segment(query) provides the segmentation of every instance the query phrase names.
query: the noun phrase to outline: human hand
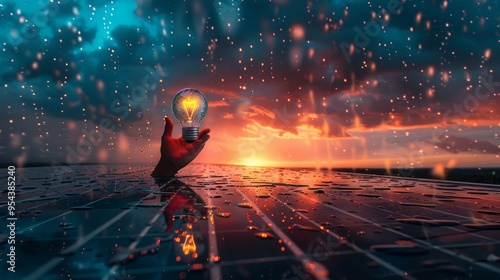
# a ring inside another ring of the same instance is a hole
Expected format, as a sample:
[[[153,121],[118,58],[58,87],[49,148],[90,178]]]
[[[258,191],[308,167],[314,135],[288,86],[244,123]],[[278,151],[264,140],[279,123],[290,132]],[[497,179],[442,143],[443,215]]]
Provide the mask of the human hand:
[[[170,198],[168,203],[163,212],[163,213],[167,227],[167,232],[171,232],[173,228],[174,222],[174,215],[177,213],[183,212],[181,210],[185,209],[186,213],[187,212],[193,207],[193,203],[192,202],[189,198],[185,197],[181,194],[176,193]]]
[[[160,160],[151,174],[154,177],[168,177],[173,176],[181,169],[194,160],[204,147],[205,143],[210,137],[209,133],[211,129],[204,129],[200,131],[198,140],[191,143],[186,142],[182,137],[178,138],[172,138],[173,122],[169,117],[165,117],[165,127],[164,132],[161,138],[161,150],[160,148],[161,155]]]

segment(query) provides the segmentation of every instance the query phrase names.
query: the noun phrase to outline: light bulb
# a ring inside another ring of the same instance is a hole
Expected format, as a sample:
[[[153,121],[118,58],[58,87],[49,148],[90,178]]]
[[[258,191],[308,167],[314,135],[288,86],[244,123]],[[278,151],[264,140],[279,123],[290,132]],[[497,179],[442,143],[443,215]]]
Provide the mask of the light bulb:
[[[182,127],[182,138],[188,142],[192,142],[198,139],[198,132],[200,123],[207,113],[208,103],[205,96],[198,90],[191,88],[186,88],[179,91],[174,97],[172,103],[172,110],[174,115],[178,120]]]
[[[194,235],[190,234],[186,234],[185,240],[182,246],[183,251],[184,255],[189,255],[193,253],[196,253],[196,245],[194,237]]]

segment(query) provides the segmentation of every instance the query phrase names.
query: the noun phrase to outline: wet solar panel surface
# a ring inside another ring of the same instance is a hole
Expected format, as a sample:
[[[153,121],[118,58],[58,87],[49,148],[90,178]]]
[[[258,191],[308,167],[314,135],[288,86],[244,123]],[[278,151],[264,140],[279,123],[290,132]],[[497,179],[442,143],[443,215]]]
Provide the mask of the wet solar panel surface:
[[[149,177],[152,167],[143,165],[88,165],[71,167],[71,173],[56,167],[46,167],[17,169],[17,195],[16,274],[7,272],[7,231],[5,227],[0,230],[2,279],[327,279],[500,279],[500,189],[485,185],[322,171],[193,164],[180,171],[177,180],[156,181]],[[5,222],[7,215],[5,190],[0,200],[0,216]]]

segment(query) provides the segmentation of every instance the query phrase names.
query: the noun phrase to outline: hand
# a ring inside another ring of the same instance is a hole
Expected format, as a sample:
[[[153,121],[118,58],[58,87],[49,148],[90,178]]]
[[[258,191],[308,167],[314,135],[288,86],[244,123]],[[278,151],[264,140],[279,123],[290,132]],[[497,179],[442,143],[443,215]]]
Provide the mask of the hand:
[[[171,232],[173,228],[174,222],[174,216],[177,212],[181,213],[183,209],[185,209],[187,213],[191,208],[192,210],[193,205],[192,201],[188,198],[183,196],[182,194],[178,194],[176,193],[170,198],[168,203],[163,212],[163,213],[167,227],[167,232]]]
[[[161,138],[161,158],[157,165],[151,174],[154,177],[168,177],[173,176],[181,169],[194,160],[204,147],[205,143],[210,137],[209,133],[211,129],[204,129],[200,131],[198,140],[191,143],[186,142],[183,138],[172,138],[173,122],[169,117],[165,117],[165,127],[164,132]]]

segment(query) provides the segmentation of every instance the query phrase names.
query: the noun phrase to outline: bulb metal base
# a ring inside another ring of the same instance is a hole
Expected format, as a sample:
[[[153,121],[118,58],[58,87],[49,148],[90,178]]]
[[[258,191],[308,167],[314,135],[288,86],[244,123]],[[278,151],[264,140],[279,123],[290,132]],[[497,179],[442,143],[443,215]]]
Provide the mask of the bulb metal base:
[[[198,134],[199,128],[197,127],[182,127],[182,138],[187,142],[193,142],[198,139]]]

